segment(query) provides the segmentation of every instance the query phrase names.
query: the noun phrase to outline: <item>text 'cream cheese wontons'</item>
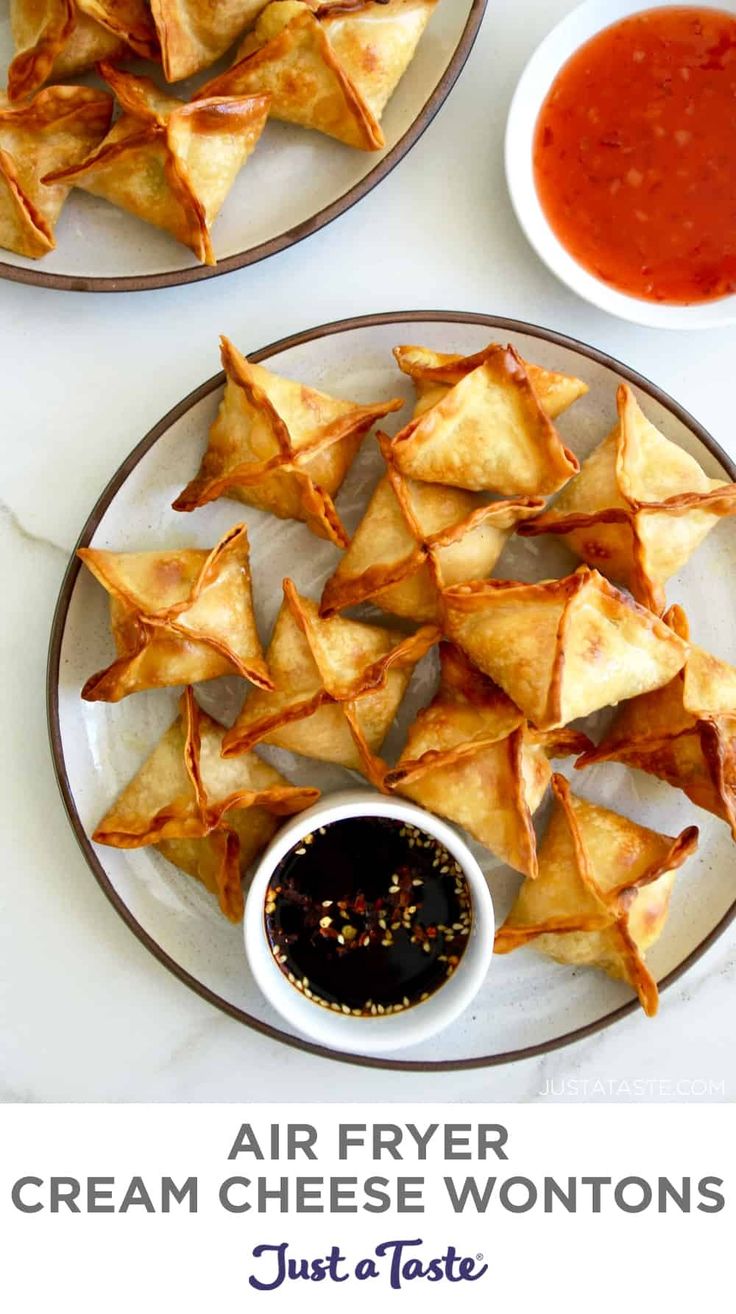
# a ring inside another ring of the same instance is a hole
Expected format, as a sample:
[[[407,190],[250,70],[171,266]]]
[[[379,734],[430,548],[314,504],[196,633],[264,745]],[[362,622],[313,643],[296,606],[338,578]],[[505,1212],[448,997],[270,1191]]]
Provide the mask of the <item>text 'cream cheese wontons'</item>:
[[[474,668],[457,648],[444,642],[440,647],[441,679],[437,694],[412,725],[400,760],[386,777],[385,784],[420,805],[464,827],[471,835],[513,868],[533,878],[537,875],[537,852],[532,817],[544,796],[552,774],[548,758],[573,754],[589,743],[585,735],[571,731],[540,732],[533,729],[519,710],[493,682]]]
[[[152,688],[183,685],[236,673],[265,688],[272,687],[258,635],[253,608],[247,532],[244,524],[233,527],[211,551],[196,548],[122,553],[92,548],[79,549],[78,555],[110,596],[111,626],[118,658],[107,668],[88,679],[81,694],[88,701],[116,701],[133,693]]]
[[[596,967],[633,986],[648,1017],[656,1014],[658,1007],[658,985],[644,962],[645,951],[659,939],[665,924],[676,871],[697,848],[698,829],[690,826],[675,839],[639,826],[627,818],[573,795],[565,778],[555,774],[552,783],[556,804],[548,829],[540,847],[538,879],[525,881],[507,918],[495,937],[495,953],[504,954],[528,944],[563,964]]]
[[[719,519],[736,513],[736,484],[709,478],[692,455],[660,433],[642,412],[631,389],[622,384],[617,393],[618,423],[608,436],[585,461],[578,477],[567,486],[547,513],[522,531],[525,535],[557,533],[577,555],[609,577],[628,587],[640,603],[659,613],[666,604],[664,584],[681,569]]]
[[[244,904],[242,882],[248,867],[276,831],[279,817],[299,812],[314,803],[320,795],[317,789],[295,787],[254,753],[227,762],[220,753],[225,728],[199,708],[190,686],[180,700],[179,715],[92,834],[95,842],[123,849],[154,845],[164,857],[201,882],[217,898],[223,914],[231,921],[242,920]]]
[[[410,63],[438,0],[335,0],[325,3],[277,0],[267,5],[239,50],[233,67],[206,85],[203,94],[227,95],[266,92],[272,97],[272,116],[332,136],[348,145],[365,150],[379,150],[386,144],[379,122],[386,105]]]
[[[322,761],[333,762],[361,773],[381,788],[386,767],[376,756],[398,710],[416,664],[439,638],[439,630],[429,625],[408,636],[395,631],[338,617],[321,619],[315,602],[299,595],[290,580],[284,580],[284,602],[279,613],[266,657],[275,687],[272,691],[252,691],[222,747],[227,755],[245,751],[261,741]]]
[[[444,629],[479,668],[491,676],[539,729],[553,729],[605,707],[666,684],[685,663],[689,647],[665,623],[616,589],[597,572],[585,566],[566,578],[531,584],[504,580],[489,580],[448,589],[443,593]]]
[[[222,496],[232,497],[282,518],[304,521],[316,535],[343,547],[349,540],[333,502],[364,437],[376,421],[402,406],[401,398],[364,405],[334,398],[247,360],[225,337],[221,341],[221,356],[226,375],[225,391],[199,471],[172,505],[178,511],[190,511]]]
[[[124,111],[99,147],[81,164],[51,173],[46,181],[61,181],[99,197],[166,231],[190,248],[202,263],[215,264],[210,232],[225,199],[241,169],[256,146],[266,122],[269,104],[267,96],[216,98],[185,103],[161,91],[151,79],[125,73],[109,64],[99,66]]]
[[[617,761],[651,774],[680,789],[696,804],[727,822],[736,840],[736,669],[691,643],[685,665],[666,686],[628,701],[622,708],[603,741],[595,749],[587,750],[575,766],[582,767],[605,761]],[[674,605],[665,615],[664,620],[685,642],[689,639],[689,625],[682,609]]]

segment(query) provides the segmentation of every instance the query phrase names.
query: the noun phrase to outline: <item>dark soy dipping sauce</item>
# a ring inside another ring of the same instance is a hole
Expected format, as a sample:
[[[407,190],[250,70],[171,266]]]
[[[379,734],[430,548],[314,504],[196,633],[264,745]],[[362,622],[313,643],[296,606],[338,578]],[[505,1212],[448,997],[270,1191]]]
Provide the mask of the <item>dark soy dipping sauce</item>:
[[[348,818],[317,829],[293,847],[274,871],[265,900],[265,928],[276,962],[292,984],[315,1003],[347,1014],[369,1016],[398,1012],[426,999],[450,978],[466,947],[471,927],[471,895],[462,868],[444,846],[425,832],[391,817]]]

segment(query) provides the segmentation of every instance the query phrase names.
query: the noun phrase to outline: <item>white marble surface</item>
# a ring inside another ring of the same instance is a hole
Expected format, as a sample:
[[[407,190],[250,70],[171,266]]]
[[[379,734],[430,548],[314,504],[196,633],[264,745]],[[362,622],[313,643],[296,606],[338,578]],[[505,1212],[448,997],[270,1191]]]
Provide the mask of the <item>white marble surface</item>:
[[[434,1075],[384,1073],[304,1056],[254,1034],[212,1009],[175,980],[138,944],[99,891],[79,854],[57,795],[47,744],[44,703],[45,660],[51,614],[69,552],[94,499],[129,449],[168,408],[218,368],[217,335],[224,331],[246,350],[319,322],[372,311],[411,308],[465,309],[512,316],[553,327],[613,352],[670,391],[736,456],[732,399],[736,329],[703,335],[655,333],[612,320],[569,295],[532,256],[511,213],[503,179],[501,145],[506,108],[520,68],[538,40],[572,5],[569,0],[492,0],[478,44],[451,98],[414,151],[371,197],[318,235],[261,266],[179,290],[110,296],[63,294],[5,283],[0,286],[0,375],[2,379],[0,551],[3,564],[0,693],[3,734],[3,890],[0,923],[3,1033],[0,1054],[0,1098],[6,1101],[339,1100],[731,1099],[736,1081],[733,1011],[736,929],[727,933],[665,998],[656,1024],[635,1016],[590,1040],[538,1060],[484,1071]]]

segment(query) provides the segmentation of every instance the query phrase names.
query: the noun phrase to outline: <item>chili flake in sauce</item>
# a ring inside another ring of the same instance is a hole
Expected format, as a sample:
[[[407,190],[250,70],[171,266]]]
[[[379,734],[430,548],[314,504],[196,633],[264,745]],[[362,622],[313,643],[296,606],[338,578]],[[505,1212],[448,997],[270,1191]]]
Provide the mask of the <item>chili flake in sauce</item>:
[[[537,119],[534,146],[535,181],[540,201],[551,227],[571,255],[593,274],[623,292],[652,301],[685,304],[712,300],[736,292],[736,17],[723,11],[690,7],[667,7],[637,13],[601,31],[573,55],[558,74]]]
[[[472,922],[471,895],[462,867],[439,841],[412,825],[387,817],[354,817],[317,828],[289,851],[274,871],[266,895],[264,913],[267,936],[278,967],[296,989],[321,1006],[356,1016],[376,1016],[399,1012],[427,998],[452,975],[468,943]]]

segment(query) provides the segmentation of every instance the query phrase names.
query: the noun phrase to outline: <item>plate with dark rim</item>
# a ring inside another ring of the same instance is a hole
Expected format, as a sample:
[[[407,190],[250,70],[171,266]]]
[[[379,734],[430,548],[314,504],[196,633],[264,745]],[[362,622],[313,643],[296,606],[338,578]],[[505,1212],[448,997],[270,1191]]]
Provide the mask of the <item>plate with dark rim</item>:
[[[113,704],[81,702],[83,680],[113,657],[105,595],[74,556],[68,565],[53,621],[48,668],[48,710],[52,751],[62,796],[78,843],[98,883],[130,928],[157,959],[202,997],[251,1028],[304,1051],[371,1066],[423,1070],[481,1067],[539,1055],[620,1022],[639,1008],[628,987],[595,971],[560,966],[528,949],[497,959],[474,1003],[448,1032],[389,1059],[334,1054],[290,1032],[260,995],[244,960],[241,929],[226,922],[204,890],[150,849],[123,851],[93,845],[89,833],[174,716],[178,690],[149,691]],[[407,341],[453,352],[474,353],[492,340],[513,343],[528,360],[584,377],[590,391],[557,421],[565,442],[583,458],[607,433],[615,417],[614,395],[619,380],[628,380],[653,424],[696,456],[711,477],[736,478],[736,468],[705,429],[668,395],[630,368],[597,350],[535,325],[482,315],[422,311],[376,315],[321,326],[254,351],[248,341],[238,343],[256,362],[321,389],[362,401],[399,395],[411,402],[411,386],[395,367],[390,348]],[[316,597],[340,554],[296,522],[283,522],[224,498],[187,516],[171,510],[171,501],[195,470],[222,391],[223,376],[217,373],[168,413],[135,447],[111,479],[83,526],[78,544],[126,550],[189,545],[209,547],[232,525],[245,517],[250,532],[256,611],[265,640],[279,606],[281,577],[291,574],[300,590]],[[575,774],[576,791],[669,835],[693,821],[700,827],[700,849],[678,876],[669,922],[647,960],[669,1004],[666,988],[698,960],[736,914],[732,842],[726,825],[653,778],[612,763]],[[681,574],[671,581],[667,596],[688,611],[695,640],[727,661],[736,655],[736,616],[728,586],[736,561],[736,520],[723,520]],[[566,574],[574,563],[566,549],[545,539],[514,539],[494,571],[497,576],[533,579]],[[349,475],[337,504],[351,531],[381,470],[377,445],[369,437]],[[263,753],[298,784],[316,784],[326,793],[359,781],[351,773],[266,747]],[[432,695],[436,656],[431,653],[420,665],[384,749],[392,761],[415,713]],[[197,691],[207,709],[229,723],[238,711],[246,686],[237,678],[203,683]],[[478,845],[473,846],[491,885],[498,915],[504,917],[521,879]],[[596,738],[610,713],[601,713],[588,727]],[[544,805],[535,818],[540,830],[547,819]],[[367,608],[366,620],[382,615]]]
[[[320,134],[270,120],[255,152],[236,180],[212,231],[217,265],[202,266],[187,248],[166,234],[102,200],[77,190],[71,191],[56,230],[57,248],[38,262],[0,249],[0,278],[68,291],[139,291],[199,281],[254,264],[307,238],[352,207],[386,177],[419,139],[448,97],[473,47],[489,0],[441,0],[431,19],[412,62],[385,111],[382,122],[387,145],[379,152],[358,151]],[[13,53],[7,12],[0,20],[0,65],[6,67]],[[187,83],[182,96],[192,94]]]

